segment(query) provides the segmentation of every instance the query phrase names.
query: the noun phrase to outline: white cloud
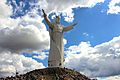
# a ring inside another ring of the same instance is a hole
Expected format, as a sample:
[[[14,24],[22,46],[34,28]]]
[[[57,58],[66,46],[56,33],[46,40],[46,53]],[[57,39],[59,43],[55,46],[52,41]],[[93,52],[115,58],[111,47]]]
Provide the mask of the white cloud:
[[[2,0],[1,2],[0,0],[0,18],[9,17],[12,13],[12,7],[5,4],[6,2],[6,0]]]
[[[120,74],[120,58],[119,60],[120,56],[120,36],[118,37],[116,37],[111,40],[111,41],[103,43],[103,44],[98,45],[94,47],[91,47],[90,43],[88,42],[82,42],[78,45],[71,46],[67,49],[69,50],[65,52],[67,55],[65,61],[65,65],[66,67],[76,69],[76,70],[85,74],[90,77],[106,76],[117,75],[115,74]]]
[[[37,50],[37,49],[39,50],[46,49],[48,47],[49,43],[49,38],[47,30],[46,32],[42,31],[44,32],[40,32],[40,30],[36,27],[32,25],[26,26],[22,26],[22,25],[17,28],[12,29],[6,28],[0,30],[0,35],[1,33],[0,38],[0,47],[13,51],[16,51],[28,49]]]
[[[31,71],[35,69],[45,68],[44,67],[42,63],[39,63],[31,58],[28,58],[22,55],[16,54],[12,54],[9,52],[10,53],[6,52],[8,53],[5,52],[1,54],[0,55],[0,77],[14,76],[16,71],[16,69],[19,73],[20,74],[27,73],[25,72]]]
[[[106,78],[105,80],[120,80],[120,75],[118,76],[114,76]]]
[[[64,37],[63,42],[65,46],[67,43],[67,41]]]
[[[49,53],[46,52],[43,52],[39,53],[39,55],[35,56],[32,57],[38,59],[43,60],[49,56],[45,55]]]
[[[37,10],[39,7],[38,8],[36,7],[33,9],[27,14],[19,18],[19,17],[15,19],[10,17],[13,13],[14,15],[17,9],[21,10],[17,12],[21,12],[22,7],[26,6],[21,1],[20,6],[16,6],[16,8],[14,12],[12,13],[13,10],[11,6],[6,5],[6,0],[2,0],[0,3],[0,42],[0,77],[10,76],[10,74],[13,75],[15,74],[15,67],[20,73],[24,73],[31,70],[38,68],[42,68],[44,67],[42,63],[39,63],[32,59],[33,58],[28,58],[22,55],[17,54],[13,54],[11,53],[16,53],[23,50],[32,50],[30,51],[37,50],[41,50],[48,49],[49,43],[49,35],[44,24],[42,23],[43,19],[42,17],[37,14]],[[70,22],[74,20],[73,15],[74,17],[74,14],[72,8],[83,7],[92,7],[98,3],[103,2],[105,1],[103,0],[90,0],[78,1],[80,0],[74,1],[72,0],[68,1],[62,0],[58,2],[59,1],[53,0],[38,0],[40,1],[36,4],[34,5],[40,5],[41,10],[43,8],[49,14],[53,12],[57,12],[55,13],[58,14],[62,13],[62,14],[65,18],[65,20]],[[12,2],[16,4],[15,0],[11,0],[14,1]],[[65,44],[66,43],[68,42],[64,40]],[[33,5],[31,1],[31,5]],[[46,57],[45,55],[44,59]]]
[[[91,38],[93,38],[95,37],[91,35],[86,32],[82,33],[83,36]]]
[[[39,0],[38,3],[31,3],[31,5],[35,5],[38,7],[38,9],[41,8],[41,9],[45,9],[46,12],[50,14],[51,13],[55,12],[56,14],[57,15],[62,14],[64,16],[65,20],[65,21],[72,22],[74,19],[74,14],[72,8],[85,7],[92,7],[96,5],[98,3],[104,2],[104,0],[68,0],[70,1],[64,0],[58,0],[60,1],[54,0]],[[39,8],[37,5],[41,6]]]
[[[120,75],[116,75],[118,76],[111,76],[104,79],[99,79],[98,77],[98,80],[120,80]]]
[[[89,34],[85,32],[82,34],[87,37],[89,36]]]
[[[20,18],[15,19],[11,18],[10,19],[10,14],[2,15],[5,13],[1,14],[3,13],[0,14],[2,17],[0,20],[0,48],[2,48],[12,51],[16,52],[14,51],[29,50],[39,50],[48,49],[49,47],[49,34],[47,30],[46,31],[46,27],[43,22],[42,24],[43,19],[44,18],[42,18],[36,14],[31,12],[24,16]],[[9,12],[8,13],[12,11],[11,8],[8,8],[9,6],[6,5],[4,0],[4,2],[1,4],[5,3],[3,4],[7,6],[8,7],[2,7],[1,9],[4,10],[8,9]]]
[[[15,19],[10,17],[11,13],[12,15],[12,10],[11,6],[9,6],[5,4],[6,2],[7,1],[3,0],[0,3],[0,77],[4,77],[14,75],[15,73],[15,68],[17,69],[20,74],[22,74],[34,69],[41,68],[43,68],[44,67],[42,63],[39,63],[31,58],[28,58],[22,55],[18,54],[12,54],[15,53],[20,53],[22,51],[31,51],[31,53],[35,50],[40,50],[48,49],[49,47],[49,35],[47,30],[46,29],[45,25],[42,23],[43,19],[44,18],[42,18],[36,14],[32,13],[32,12],[27,14],[27,15],[20,17],[22,18],[17,18]]]
[[[111,2],[109,4],[109,9],[107,13],[110,14],[108,13],[113,14],[118,14],[120,11],[120,6],[115,4],[120,4],[120,0],[111,0]]]

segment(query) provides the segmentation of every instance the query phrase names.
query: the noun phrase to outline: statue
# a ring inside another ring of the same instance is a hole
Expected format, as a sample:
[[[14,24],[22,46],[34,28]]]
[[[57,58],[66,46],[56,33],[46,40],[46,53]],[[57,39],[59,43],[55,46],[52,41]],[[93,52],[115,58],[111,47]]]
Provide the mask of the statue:
[[[59,67],[63,68],[64,66],[64,60],[65,62],[64,57],[64,51],[63,36],[63,32],[70,31],[72,29],[73,29],[74,26],[78,24],[76,22],[75,24],[65,27],[61,25],[60,24],[60,16],[56,16],[55,21],[55,23],[54,23],[51,21],[50,20],[47,16],[47,15],[43,9],[42,10],[44,17],[44,18],[46,22],[49,27],[50,42],[50,48],[48,60],[48,67]]]

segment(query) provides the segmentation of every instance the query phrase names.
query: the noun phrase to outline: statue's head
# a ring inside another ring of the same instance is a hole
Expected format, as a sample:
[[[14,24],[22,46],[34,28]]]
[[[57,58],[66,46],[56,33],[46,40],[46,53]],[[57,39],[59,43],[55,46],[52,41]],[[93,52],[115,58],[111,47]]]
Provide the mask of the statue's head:
[[[56,24],[60,24],[60,16],[56,16],[55,21]]]

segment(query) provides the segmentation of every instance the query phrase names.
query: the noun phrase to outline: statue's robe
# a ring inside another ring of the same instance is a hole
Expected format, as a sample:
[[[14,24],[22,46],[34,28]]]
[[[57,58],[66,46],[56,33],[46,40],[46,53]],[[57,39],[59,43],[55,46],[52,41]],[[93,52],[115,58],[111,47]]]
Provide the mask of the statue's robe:
[[[46,16],[45,20],[49,27],[50,42],[50,48],[48,60],[48,67],[59,67],[63,68],[64,66],[64,51],[63,36],[63,32],[68,31],[74,28],[72,27],[74,26],[71,26],[65,27],[59,24],[58,24],[51,22]]]

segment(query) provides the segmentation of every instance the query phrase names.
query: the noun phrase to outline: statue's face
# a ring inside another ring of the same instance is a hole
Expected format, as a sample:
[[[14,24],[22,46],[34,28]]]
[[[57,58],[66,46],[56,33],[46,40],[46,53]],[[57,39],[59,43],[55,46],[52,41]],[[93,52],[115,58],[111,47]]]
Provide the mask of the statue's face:
[[[56,24],[60,24],[60,16],[56,16],[55,21]]]

